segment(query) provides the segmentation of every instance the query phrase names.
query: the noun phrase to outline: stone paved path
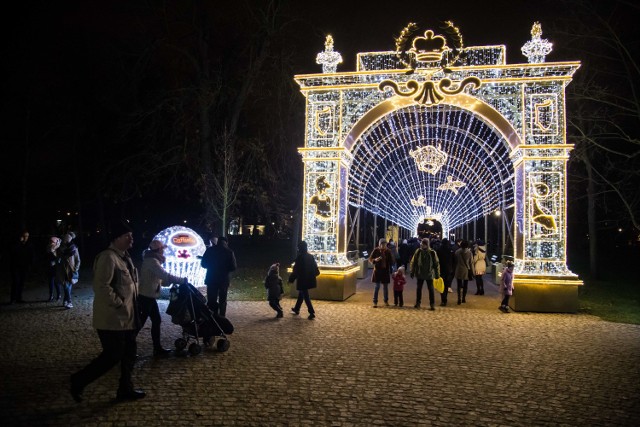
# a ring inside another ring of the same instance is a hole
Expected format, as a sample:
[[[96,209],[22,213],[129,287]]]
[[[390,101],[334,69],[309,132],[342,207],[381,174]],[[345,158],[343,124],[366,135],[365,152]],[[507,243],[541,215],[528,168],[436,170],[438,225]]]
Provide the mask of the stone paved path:
[[[231,302],[228,313],[237,331],[230,337],[231,347],[226,354],[207,349],[200,355],[153,359],[148,323],[141,332],[134,381],[149,394],[144,400],[128,403],[113,403],[119,373],[117,368],[85,389],[85,401],[77,405],[68,394],[68,375],[99,354],[99,341],[91,326],[92,292],[88,283],[75,288],[75,309],[65,310],[53,303],[36,302],[0,307],[1,342],[0,349],[0,418],[2,425],[111,426],[191,425],[282,426],[416,426],[421,425],[528,426],[551,425],[582,426],[640,425],[640,326],[609,323],[588,315],[517,313],[500,313],[494,284],[487,284],[487,296],[469,295],[467,304],[439,308],[434,312],[413,309],[414,286],[405,291],[405,308],[371,308],[371,284],[366,278],[358,284],[358,293],[345,302],[316,301],[317,318],[312,321],[287,313],[283,319],[275,319],[266,302]],[[163,340],[168,347],[182,331],[163,313]],[[31,302],[45,297],[44,288],[25,293]],[[294,301],[285,298],[283,305],[288,311]],[[168,302],[161,301],[162,313]]]

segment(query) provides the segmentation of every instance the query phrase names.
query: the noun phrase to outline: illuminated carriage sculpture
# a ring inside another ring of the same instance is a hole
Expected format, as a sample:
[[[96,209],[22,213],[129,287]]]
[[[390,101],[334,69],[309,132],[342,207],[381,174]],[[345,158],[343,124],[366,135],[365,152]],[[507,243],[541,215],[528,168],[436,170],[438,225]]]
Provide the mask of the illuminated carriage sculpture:
[[[295,79],[306,99],[305,147],[299,149],[304,163],[303,222],[302,236],[320,266],[319,286],[311,295],[319,299],[344,300],[355,292],[357,265],[347,257],[347,245],[358,222],[352,218],[349,207],[367,210],[410,231],[427,216],[441,221],[445,234],[492,212],[512,210],[514,218],[511,237],[516,268],[516,292],[511,302],[515,311],[576,312],[578,288],[582,283],[566,266],[566,163],[573,146],[565,141],[565,88],[581,63],[577,62],[544,63],[552,45],[542,38],[539,23],[533,25],[532,38],[522,49],[529,61],[525,64],[506,64],[505,46],[464,47],[459,29],[448,21],[438,33],[410,23],[396,40],[396,51],[358,54],[356,72],[335,73],[341,58],[329,36],[317,61],[323,65],[323,74],[297,75]]]

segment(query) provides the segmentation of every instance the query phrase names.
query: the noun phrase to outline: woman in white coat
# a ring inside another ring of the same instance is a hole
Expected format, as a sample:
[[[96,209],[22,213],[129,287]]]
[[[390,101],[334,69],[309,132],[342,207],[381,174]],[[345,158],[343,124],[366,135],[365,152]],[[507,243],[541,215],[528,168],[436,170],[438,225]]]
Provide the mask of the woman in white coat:
[[[486,273],[486,247],[485,243],[481,240],[477,240],[474,246],[473,264],[474,268],[473,268],[475,276],[477,288],[476,295],[484,295],[483,275]]]

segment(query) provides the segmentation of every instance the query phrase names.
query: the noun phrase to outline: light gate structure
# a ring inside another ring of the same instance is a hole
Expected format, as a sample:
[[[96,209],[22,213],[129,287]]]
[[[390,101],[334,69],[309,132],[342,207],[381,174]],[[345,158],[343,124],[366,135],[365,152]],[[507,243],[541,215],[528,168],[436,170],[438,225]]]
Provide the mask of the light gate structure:
[[[358,266],[346,253],[359,221],[351,216],[351,209],[364,209],[406,230],[412,230],[427,217],[441,222],[445,237],[470,223],[495,212],[512,212],[512,226],[508,228],[512,254],[515,261],[515,293],[511,303],[515,311],[576,312],[580,279],[567,268],[566,166],[572,146],[566,139],[565,90],[581,63],[577,62],[544,62],[552,44],[541,38],[540,24],[534,23],[531,40],[522,47],[528,63],[507,64],[505,46],[464,47],[460,30],[450,21],[436,31],[410,23],[396,40],[396,51],[358,53],[356,72],[335,72],[341,57],[334,49],[330,35],[316,61],[323,65],[323,73],[294,76],[306,101],[305,142],[299,150],[304,164],[302,236],[320,266],[319,287],[311,292],[315,299],[344,300],[354,293]]]

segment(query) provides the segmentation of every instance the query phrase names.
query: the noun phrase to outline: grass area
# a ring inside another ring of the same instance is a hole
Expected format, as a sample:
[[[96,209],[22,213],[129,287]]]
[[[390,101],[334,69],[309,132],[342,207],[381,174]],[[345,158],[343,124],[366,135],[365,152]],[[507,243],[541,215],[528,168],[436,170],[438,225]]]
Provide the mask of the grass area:
[[[266,300],[266,291],[264,287],[264,280],[271,265],[277,261],[281,264],[280,275],[283,279],[285,294],[289,294],[290,286],[287,282],[288,276],[286,269],[292,262],[294,258],[291,240],[252,238],[237,238],[231,237],[229,244],[230,248],[234,250],[239,268],[231,275],[231,285],[229,289],[229,300],[249,300],[253,301]]]
[[[638,286],[638,279],[587,280],[584,286],[580,288],[579,295],[579,312],[596,316],[608,321],[620,323],[640,324],[640,286]]]

